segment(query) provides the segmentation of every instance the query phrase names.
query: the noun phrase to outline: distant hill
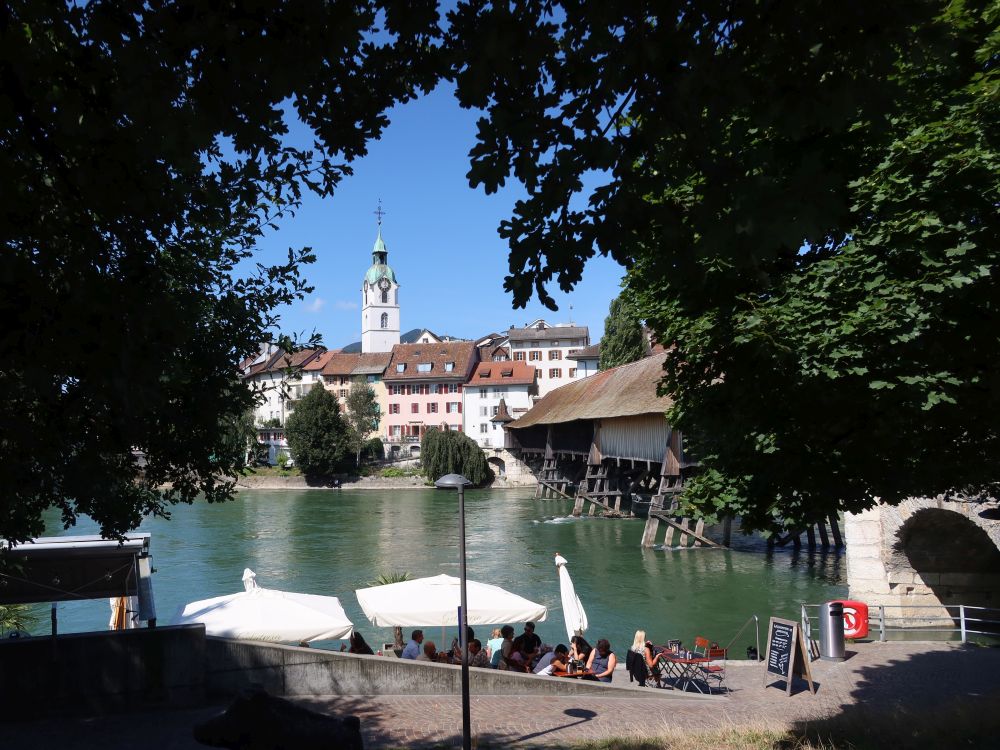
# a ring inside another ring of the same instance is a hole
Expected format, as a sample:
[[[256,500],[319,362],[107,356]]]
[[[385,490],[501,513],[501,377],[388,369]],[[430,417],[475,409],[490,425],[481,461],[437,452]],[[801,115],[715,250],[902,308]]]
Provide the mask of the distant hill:
[[[420,334],[427,329],[421,328],[416,328],[401,334],[400,338],[400,342],[405,344],[416,343]],[[362,353],[361,342],[354,342],[341,348],[341,353]],[[443,341],[464,341],[465,339],[444,335],[433,334]]]

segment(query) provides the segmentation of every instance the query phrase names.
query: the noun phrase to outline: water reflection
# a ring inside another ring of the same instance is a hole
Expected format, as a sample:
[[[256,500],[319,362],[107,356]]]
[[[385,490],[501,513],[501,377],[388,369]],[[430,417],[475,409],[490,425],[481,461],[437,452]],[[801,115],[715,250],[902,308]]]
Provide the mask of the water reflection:
[[[819,602],[846,595],[842,554],[768,549],[762,540],[733,533],[733,550],[701,549],[641,550],[642,521],[565,517],[571,505],[556,500],[535,501],[527,491],[466,492],[468,569],[470,578],[502,586],[550,607],[549,620],[538,627],[541,637],[552,644],[565,640],[553,554],[558,551],[569,560],[576,588],[589,615],[591,640],[606,636],[620,652],[630,644],[635,629],[643,627],[655,641],[677,638],[690,642],[697,633],[726,644],[750,615],[798,617],[799,602]],[[153,579],[160,623],[168,623],[177,607],[189,601],[238,591],[243,567],[255,568],[264,587],[339,596],[348,615],[371,643],[379,643],[392,634],[369,626],[352,592],[386,571],[407,571],[416,577],[458,572],[457,499],[455,492],[425,490],[371,491],[332,490],[299,492],[246,492],[234,503],[177,508],[172,521],[151,520],[141,529],[153,533],[152,547],[158,572]],[[109,614],[106,601],[65,606],[60,615],[61,631],[104,628]],[[93,533],[95,526],[84,522],[71,533]],[[53,533],[64,533],[53,515]],[[746,644],[738,643],[733,653],[741,654]]]

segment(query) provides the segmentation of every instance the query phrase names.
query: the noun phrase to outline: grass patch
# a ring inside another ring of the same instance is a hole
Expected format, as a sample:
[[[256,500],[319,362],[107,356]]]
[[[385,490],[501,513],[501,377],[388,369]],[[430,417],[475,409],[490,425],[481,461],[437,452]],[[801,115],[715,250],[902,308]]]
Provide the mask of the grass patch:
[[[416,467],[387,467],[380,470],[378,475],[383,478],[417,477],[422,476],[422,470]]]

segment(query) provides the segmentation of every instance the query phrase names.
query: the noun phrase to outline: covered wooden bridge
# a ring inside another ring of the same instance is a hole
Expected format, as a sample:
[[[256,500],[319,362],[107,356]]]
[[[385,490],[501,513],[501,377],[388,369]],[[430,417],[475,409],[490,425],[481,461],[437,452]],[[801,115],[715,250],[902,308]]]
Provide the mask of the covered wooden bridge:
[[[642,544],[652,547],[661,521],[667,528],[666,544],[671,545],[674,531],[681,532],[680,544],[717,545],[703,535],[703,523],[691,525],[689,519],[677,517],[677,498],[683,487],[684,477],[690,467],[684,457],[682,435],[671,428],[664,415],[672,400],[656,393],[666,355],[662,353],[576,381],[550,392],[521,418],[506,425],[508,447],[534,468],[539,482],[536,497],[574,500],[573,515],[580,515],[586,506],[590,515],[601,510],[605,516],[649,516]]]

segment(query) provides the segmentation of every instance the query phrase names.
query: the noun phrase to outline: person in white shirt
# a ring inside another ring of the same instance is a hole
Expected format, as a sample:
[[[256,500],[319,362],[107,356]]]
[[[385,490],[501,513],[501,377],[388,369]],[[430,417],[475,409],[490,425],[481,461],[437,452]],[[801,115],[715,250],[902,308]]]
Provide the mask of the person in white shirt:
[[[566,671],[568,664],[568,646],[559,643],[553,651],[543,655],[535,669],[535,674],[547,676],[552,676],[554,671]]]

